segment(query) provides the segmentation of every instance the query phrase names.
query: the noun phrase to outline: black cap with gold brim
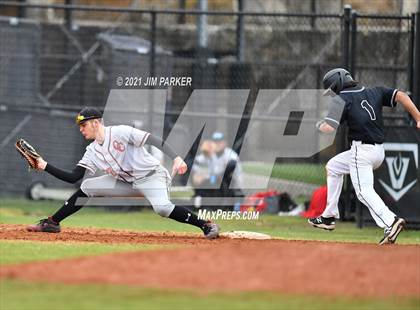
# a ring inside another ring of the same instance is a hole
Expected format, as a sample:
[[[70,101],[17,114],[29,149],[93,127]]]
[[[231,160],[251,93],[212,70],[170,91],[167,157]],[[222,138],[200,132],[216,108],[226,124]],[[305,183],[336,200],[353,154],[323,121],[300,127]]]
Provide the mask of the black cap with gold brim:
[[[102,113],[98,110],[94,108],[89,108],[85,107],[87,108],[83,108],[78,114],[76,118],[76,122],[77,124],[81,124],[86,121],[88,120],[102,118]]]

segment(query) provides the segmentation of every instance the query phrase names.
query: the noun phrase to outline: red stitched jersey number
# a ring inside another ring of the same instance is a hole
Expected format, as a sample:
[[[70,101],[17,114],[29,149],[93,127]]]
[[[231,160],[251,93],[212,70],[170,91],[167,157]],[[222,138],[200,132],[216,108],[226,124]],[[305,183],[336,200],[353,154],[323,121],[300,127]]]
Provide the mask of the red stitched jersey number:
[[[371,120],[373,121],[376,120],[376,116],[375,112],[373,108],[366,99],[361,102],[361,107],[365,110],[366,110],[369,115]]]

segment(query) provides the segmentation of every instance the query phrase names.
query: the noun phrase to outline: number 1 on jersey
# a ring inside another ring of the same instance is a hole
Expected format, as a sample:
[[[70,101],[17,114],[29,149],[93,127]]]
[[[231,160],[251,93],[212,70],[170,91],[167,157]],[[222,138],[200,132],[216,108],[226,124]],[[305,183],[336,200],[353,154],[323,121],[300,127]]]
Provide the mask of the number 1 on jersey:
[[[361,102],[361,107],[366,110],[369,115],[371,120],[373,121],[376,120],[376,116],[375,112],[373,108],[366,99]]]

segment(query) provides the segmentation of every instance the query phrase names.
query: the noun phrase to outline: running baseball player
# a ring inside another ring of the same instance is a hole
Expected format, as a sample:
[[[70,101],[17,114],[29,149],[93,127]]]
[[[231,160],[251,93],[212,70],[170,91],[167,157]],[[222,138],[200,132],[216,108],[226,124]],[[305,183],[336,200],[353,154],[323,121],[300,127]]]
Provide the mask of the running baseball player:
[[[77,116],[77,122],[81,133],[86,140],[95,140],[87,146],[85,154],[72,172],[64,171],[46,162],[42,157],[38,159],[37,169],[45,171],[57,178],[70,183],[74,183],[83,178],[85,171],[93,175],[98,172],[104,174],[85,179],[78,190],[72,195],[56,213],[45,219],[40,220],[38,224],[26,227],[29,231],[38,232],[49,232],[56,233],[60,232],[60,222],[83,207],[76,204],[76,198],[100,196],[108,197],[123,196],[139,196],[143,195],[148,199],[156,213],[164,217],[168,217],[179,222],[194,225],[202,230],[206,238],[211,239],[217,238],[219,233],[219,227],[214,223],[200,219],[193,213],[183,207],[174,205],[169,199],[168,189],[171,181],[171,174],[144,148],[145,144],[154,145],[173,160],[172,175],[185,173],[188,167],[181,157],[176,154],[168,144],[161,139],[149,133],[126,125],[112,126],[104,126],[102,115],[98,110],[91,108],[83,108]]]
[[[335,131],[341,123],[346,122],[348,126],[348,138],[351,145],[350,150],[341,153],[329,160],[326,166],[327,172],[327,204],[326,208],[320,217],[309,219],[308,222],[315,227],[330,230],[335,229],[335,220],[339,218],[338,200],[343,186],[343,174],[349,174],[358,198],[369,210],[377,225],[384,229],[384,237],[380,240],[379,244],[395,243],[396,239],[405,225],[405,220],[396,216],[385,204],[373,188],[374,181],[373,170],[378,168],[383,162],[385,155],[383,146],[384,138],[382,111],[383,106],[393,107],[399,102],[411,115],[417,123],[417,128],[420,129],[420,113],[407,94],[397,89],[382,87],[367,88],[359,85],[345,69],[337,68],[326,73],[323,79],[323,86],[332,97],[327,117],[322,121],[318,122],[317,127],[322,133],[330,133]]]

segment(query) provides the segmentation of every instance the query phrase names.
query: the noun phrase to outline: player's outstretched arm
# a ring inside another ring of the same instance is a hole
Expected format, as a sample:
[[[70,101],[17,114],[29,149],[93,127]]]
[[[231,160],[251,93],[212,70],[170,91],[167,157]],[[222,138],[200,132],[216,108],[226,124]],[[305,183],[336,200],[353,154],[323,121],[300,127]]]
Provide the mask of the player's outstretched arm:
[[[420,129],[420,113],[419,111],[411,99],[407,94],[402,91],[398,91],[395,98],[395,101],[401,104],[408,113],[413,117],[417,124],[417,128]]]
[[[70,183],[74,183],[83,178],[86,169],[84,167],[78,166],[72,171],[71,172],[65,171],[53,166],[54,165],[48,164],[42,157],[38,159],[37,166],[37,170],[44,171],[45,171],[57,178],[63,181]]]

